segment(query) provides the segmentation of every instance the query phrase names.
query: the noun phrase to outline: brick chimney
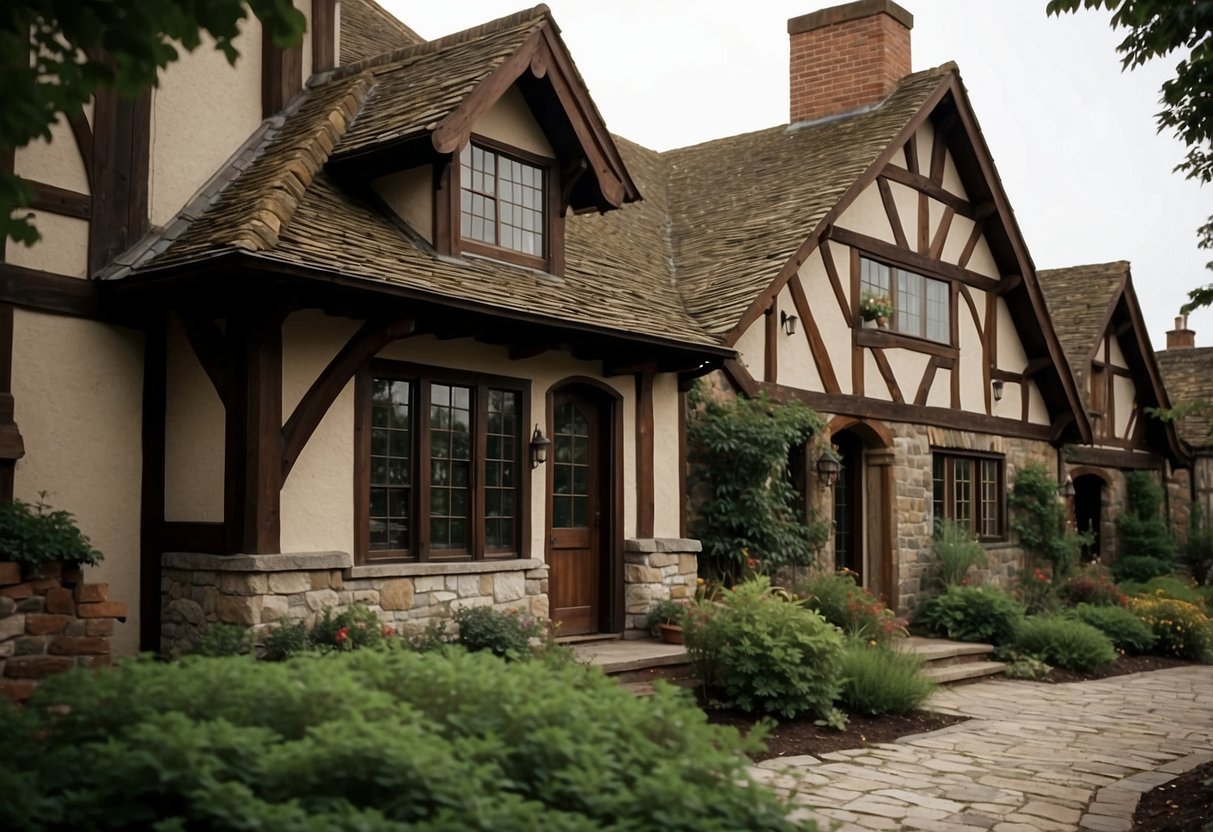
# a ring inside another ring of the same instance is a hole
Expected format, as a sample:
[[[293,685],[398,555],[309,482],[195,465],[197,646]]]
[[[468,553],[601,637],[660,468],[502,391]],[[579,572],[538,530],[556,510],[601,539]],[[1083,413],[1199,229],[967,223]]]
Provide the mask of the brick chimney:
[[[914,16],[890,0],[859,0],[789,19],[790,53],[790,122],[794,124],[846,113],[882,101],[911,70],[911,31]]]
[[[1167,332],[1167,350],[1195,349],[1195,332],[1188,328],[1188,316],[1184,314],[1175,318],[1175,329]]]

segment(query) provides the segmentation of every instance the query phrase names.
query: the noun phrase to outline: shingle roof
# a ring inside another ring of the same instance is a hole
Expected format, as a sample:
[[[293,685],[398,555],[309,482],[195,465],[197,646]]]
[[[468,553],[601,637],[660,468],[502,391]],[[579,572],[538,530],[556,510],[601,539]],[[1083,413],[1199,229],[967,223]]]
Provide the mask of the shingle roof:
[[[424,42],[422,37],[372,0],[344,0],[341,4],[340,39],[340,58],[343,66],[387,52]]]
[[[1175,349],[1155,352],[1155,357],[1160,369],[1173,407],[1180,408],[1200,402],[1213,403],[1213,347],[1187,349]],[[1179,434],[1183,440],[1197,448],[1207,448],[1213,446],[1213,413],[1207,407],[1176,422]]]
[[[1111,305],[1116,302],[1129,274],[1130,264],[1124,260],[1109,263],[1082,265],[1064,268],[1037,270],[1037,276],[1056,332],[1076,382],[1084,407],[1090,409],[1088,379],[1090,353],[1103,336]]]
[[[955,65],[950,64],[907,76],[883,104],[867,113],[810,126],[778,127],[663,153],[668,169],[674,258],[678,283],[692,315],[710,332],[720,336],[736,325],[751,303],[773,281],[787,261],[810,236],[827,213],[891,143]]]

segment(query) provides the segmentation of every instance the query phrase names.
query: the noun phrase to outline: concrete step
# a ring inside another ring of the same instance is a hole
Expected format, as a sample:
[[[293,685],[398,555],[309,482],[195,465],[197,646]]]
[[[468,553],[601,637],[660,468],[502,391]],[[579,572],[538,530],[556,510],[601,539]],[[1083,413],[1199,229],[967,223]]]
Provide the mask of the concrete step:
[[[946,684],[983,678],[990,676],[1000,675],[1007,665],[1003,662],[993,661],[973,661],[958,664],[944,665],[927,665],[924,669],[924,674],[939,684]]]

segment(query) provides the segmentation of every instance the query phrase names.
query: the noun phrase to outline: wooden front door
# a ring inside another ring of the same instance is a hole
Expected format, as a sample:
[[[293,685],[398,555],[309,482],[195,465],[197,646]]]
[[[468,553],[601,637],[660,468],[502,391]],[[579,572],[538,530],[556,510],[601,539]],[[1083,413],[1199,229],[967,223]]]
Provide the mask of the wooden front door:
[[[863,555],[864,531],[863,523],[864,513],[861,466],[862,462],[862,446],[858,438],[846,431],[834,435],[832,441],[838,448],[841,458],[840,470],[834,488],[835,568],[839,570],[846,568],[856,573],[857,579],[862,584],[864,560]]]
[[[606,490],[601,483],[606,471],[602,461],[602,420],[598,405],[577,395],[565,393],[554,396],[549,514],[551,521],[548,562],[551,618],[560,624],[557,635],[562,636],[595,633],[599,630],[603,579],[601,499]]]

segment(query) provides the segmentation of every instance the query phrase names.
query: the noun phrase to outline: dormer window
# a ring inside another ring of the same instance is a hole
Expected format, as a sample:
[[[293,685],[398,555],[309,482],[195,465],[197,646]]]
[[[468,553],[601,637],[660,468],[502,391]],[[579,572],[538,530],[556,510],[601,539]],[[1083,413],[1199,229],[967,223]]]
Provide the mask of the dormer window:
[[[545,171],[537,166],[469,142],[461,152],[461,234],[465,240],[483,242],[539,258],[544,257],[544,199]]]

